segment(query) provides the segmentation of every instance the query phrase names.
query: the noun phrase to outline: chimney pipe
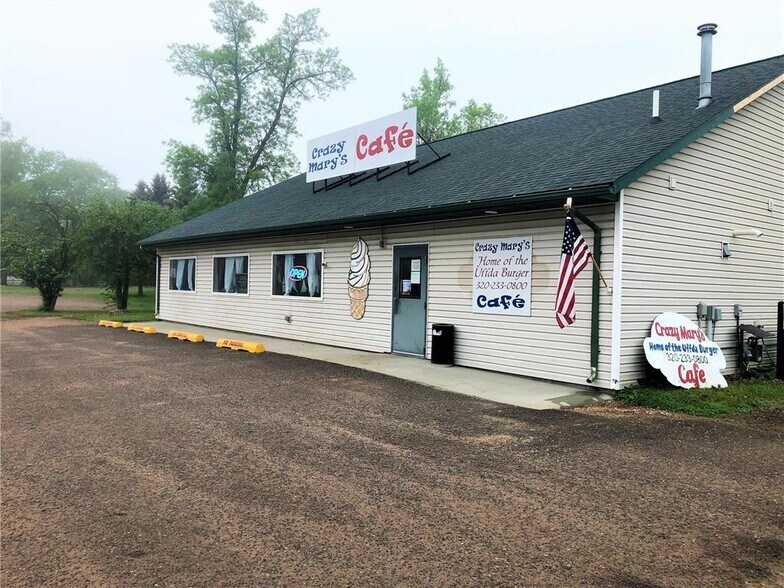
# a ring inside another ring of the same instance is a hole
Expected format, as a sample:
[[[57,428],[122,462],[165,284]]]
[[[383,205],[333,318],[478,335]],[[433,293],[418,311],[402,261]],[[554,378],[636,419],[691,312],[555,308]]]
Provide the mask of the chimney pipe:
[[[660,90],[653,90],[652,103],[652,114],[651,123],[657,123],[661,121],[660,112]]]
[[[700,91],[697,109],[708,106],[712,101],[712,90],[711,86],[712,68],[712,39],[713,35],[717,34],[717,25],[714,23],[706,23],[698,27],[698,35],[701,39]]]

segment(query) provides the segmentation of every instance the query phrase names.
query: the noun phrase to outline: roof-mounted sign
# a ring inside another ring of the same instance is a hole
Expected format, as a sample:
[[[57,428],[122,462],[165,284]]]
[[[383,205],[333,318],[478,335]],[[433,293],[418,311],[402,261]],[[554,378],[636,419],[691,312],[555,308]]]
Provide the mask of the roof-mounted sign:
[[[654,319],[651,330],[651,337],[644,339],[644,349],[646,357],[651,366],[660,370],[671,384],[684,388],[727,387],[727,383],[720,370],[726,368],[726,361],[720,347],[708,338],[698,325],[681,315],[673,312],[664,312]]]
[[[387,166],[416,159],[416,124],[417,112],[416,108],[412,108],[308,141],[307,146],[307,168],[306,181],[311,182]]]

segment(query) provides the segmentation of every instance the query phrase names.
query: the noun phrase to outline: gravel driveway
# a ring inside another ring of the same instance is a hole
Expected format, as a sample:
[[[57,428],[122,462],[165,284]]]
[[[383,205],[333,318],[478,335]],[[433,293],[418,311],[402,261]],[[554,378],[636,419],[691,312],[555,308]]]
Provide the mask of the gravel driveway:
[[[657,587],[779,585],[784,547],[784,413],[730,423],[636,411],[530,411],[451,394],[356,369],[276,354],[252,355],[58,319],[2,320],[2,584],[6,586],[513,586],[542,587],[596,586]]]

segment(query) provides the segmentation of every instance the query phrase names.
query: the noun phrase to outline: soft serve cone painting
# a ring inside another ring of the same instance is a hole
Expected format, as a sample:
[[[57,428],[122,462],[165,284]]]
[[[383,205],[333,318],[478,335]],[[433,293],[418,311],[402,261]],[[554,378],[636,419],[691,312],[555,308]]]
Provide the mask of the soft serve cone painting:
[[[348,291],[350,303],[351,316],[356,320],[362,319],[365,313],[366,303],[368,296],[369,284],[371,276],[370,271],[371,262],[369,256],[368,246],[362,238],[358,238],[356,243],[352,249],[351,254],[350,268],[348,276]]]

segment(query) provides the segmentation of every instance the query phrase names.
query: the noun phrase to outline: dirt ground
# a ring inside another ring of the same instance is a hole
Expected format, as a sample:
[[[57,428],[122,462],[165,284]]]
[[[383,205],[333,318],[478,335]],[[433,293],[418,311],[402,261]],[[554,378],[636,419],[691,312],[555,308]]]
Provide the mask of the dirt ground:
[[[729,423],[636,410],[533,411],[450,394],[357,369],[275,354],[253,355],[57,319],[2,320],[2,585],[7,586],[516,586],[533,587],[618,586],[631,587],[782,586],[781,562],[784,549],[784,413]]]
[[[12,311],[34,309],[38,308],[41,303],[40,297],[14,294],[0,296],[0,311],[7,312]],[[99,301],[87,298],[71,297],[61,297],[57,300],[56,307],[57,310],[70,310],[68,311],[81,310],[90,311],[92,310],[99,311],[103,309],[105,305]]]

